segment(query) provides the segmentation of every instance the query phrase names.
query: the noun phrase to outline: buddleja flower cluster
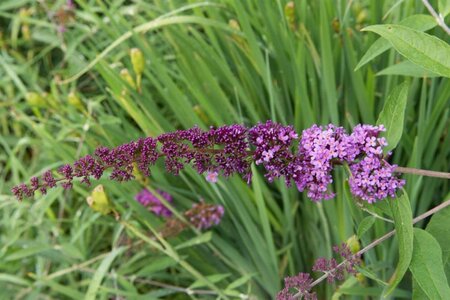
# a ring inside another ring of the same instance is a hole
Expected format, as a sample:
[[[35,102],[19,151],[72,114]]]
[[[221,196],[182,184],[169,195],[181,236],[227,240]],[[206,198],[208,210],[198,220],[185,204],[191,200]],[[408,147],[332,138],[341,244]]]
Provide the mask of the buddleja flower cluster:
[[[357,274],[356,267],[362,263],[358,253],[354,254],[352,252],[346,243],[342,243],[341,246],[334,246],[332,250],[343,258],[343,262],[338,264],[337,260],[333,258],[330,259],[322,258],[317,259],[311,271],[324,273],[328,283],[332,283],[337,280],[343,280],[345,276],[345,273],[356,275]],[[316,300],[317,296],[316,293],[311,291],[313,287],[313,280],[309,273],[300,273],[295,276],[289,276],[284,279],[285,286],[277,295],[276,300],[291,300],[296,299]]]
[[[56,172],[59,178],[55,178],[53,172],[47,171],[39,178],[34,176],[28,184],[20,184],[12,189],[13,194],[19,199],[32,196],[38,190],[44,194],[51,188],[60,185],[65,188],[71,188],[75,178],[80,178],[82,183],[90,184],[90,178],[99,179],[107,170],[111,170],[109,176],[112,180],[125,181],[134,178],[132,170],[136,169],[150,177],[150,169],[159,158],[163,158],[168,172],[178,175],[187,165],[191,165],[199,174],[206,174],[208,180],[215,183],[219,175],[227,177],[238,173],[247,183],[251,182],[252,175],[250,166],[252,162],[263,167],[268,181],[283,177],[289,187],[293,182],[300,191],[306,191],[309,198],[315,201],[333,198],[334,194],[330,189],[333,168],[337,165],[348,164],[351,171],[349,181],[352,193],[370,203],[395,195],[395,191],[404,185],[404,181],[397,178],[393,175],[396,166],[388,163],[382,153],[387,141],[379,135],[385,130],[383,126],[357,125],[349,135],[343,128],[331,124],[325,127],[315,125],[303,131],[301,138],[291,126],[286,126],[270,121],[248,128],[242,125],[228,125],[204,131],[197,127],[163,134],[155,138],[147,137],[114,148],[100,147],[91,155],[84,156],[71,165],[64,165]]]
[[[223,217],[224,209],[222,205],[217,205],[207,204],[202,201],[199,203],[194,203],[191,209],[187,210],[183,214],[190,223],[199,230],[204,230],[208,229],[214,225],[218,225]],[[165,206],[158,197],[147,189],[144,189],[135,196],[136,200],[150,211],[156,215],[168,218],[172,216],[172,212]],[[157,190],[156,192],[163,198],[171,204],[173,201],[172,196],[165,191]],[[173,220],[176,222],[181,222],[178,220]],[[182,228],[183,225],[179,224]]]

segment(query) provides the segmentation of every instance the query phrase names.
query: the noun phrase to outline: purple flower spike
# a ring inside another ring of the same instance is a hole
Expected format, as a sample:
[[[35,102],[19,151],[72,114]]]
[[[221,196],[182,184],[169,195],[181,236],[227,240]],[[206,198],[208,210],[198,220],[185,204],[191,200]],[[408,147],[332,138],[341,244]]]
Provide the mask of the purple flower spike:
[[[158,216],[169,217],[172,215],[172,212],[166,207],[164,205],[153,193],[146,189],[144,189],[136,195],[134,198],[144,206],[148,207],[150,211],[151,211]],[[169,202],[173,202],[171,195],[166,192],[157,189],[158,194],[162,197]]]
[[[383,155],[383,149],[387,144],[385,138],[378,136],[385,130],[383,126],[357,125],[351,134],[347,134],[343,128],[332,125],[322,126],[315,125],[303,131],[297,148],[293,141],[299,138],[292,126],[286,126],[270,121],[249,128],[238,124],[224,126],[217,128],[211,127],[207,132],[197,127],[163,134],[155,138],[149,137],[130,142],[114,148],[98,147],[93,156],[87,155],[75,161],[73,165],[64,165],[57,171],[61,176],[55,180],[50,170],[39,178],[31,179],[30,185],[22,184],[13,188],[12,193],[19,199],[32,196],[37,189],[44,193],[58,184],[67,189],[71,188],[76,177],[89,186],[91,178],[99,179],[107,169],[111,170],[110,179],[121,182],[133,179],[135,171],[139,171],[145,176],[150,176],[150,169],[160,157],[164,157],[166,170],[177,176],[188,163],[200,174],[206,173],[206,180],[215,183],[219,175],[227,177],[238,173],[249,185],[252,177],[251,164],[262,165],[266,171],[264,175],[270,182],[283,176],[288,187],[294,181],[299,191],[306,191],[309,198],[315,201],[330,199],[335,196],[329,187],[333,180],[332,171],[336,165],[348,164],[352,173],[349,181],[352,193],[370,203],[394,195],[396,190],[406,183],[393,175],[396,166],[388,163]]]
[[[249,153],[248,155],[249,145],[247,139],[248,129],[241,125],[235,124],[237,125],[229,125],[220,127],[216,129],[211,128],[209,134],[209,139],[215,144],[223,147],[223,151],[214,155],[214,159],[217,170],[222,171],[224,176],[227,177],[235,173],[241,174],[248,182],[251,177]]]

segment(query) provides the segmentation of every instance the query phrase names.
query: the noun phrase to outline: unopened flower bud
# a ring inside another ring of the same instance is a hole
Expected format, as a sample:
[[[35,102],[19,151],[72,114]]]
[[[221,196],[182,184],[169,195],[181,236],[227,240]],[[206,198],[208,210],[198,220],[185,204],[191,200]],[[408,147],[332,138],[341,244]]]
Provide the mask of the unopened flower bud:
[[[244,48],[246,48],[246,44],[247,45],[245,40],[241,35],[234,33],[232,33],[231,36],[234,41],[240,46]],[[237,20],[233,19],[230,19],[228,23],[229,27],[234,30],[240,32],[241,30],[240,26]]]
[[[94,211],[98,212],[103,215],[107,215],[113,212],[115,213],[115,211],[112,203],[108,197],[104,189],[103,185],[99,185],[94,188],[94,189],[91,194],[86,200],[88,204]]]
[[[230,19],[228,23],[229,26],[233,29],[237,31],[241,31],[240,25],[239,25],[238,21],[234,19]]]
[[[30,28],[28,24],[23,24],[21,27],[21,31],[23,39],[30,42],[31,38]]]
[[[83,110],[84,108],[83,104],[81,100],[76,93],[72,91],[68,95],[68,103],[74,107],[80,110]]]
[[[32,13],[31,9],[27,8],[21,8],[19,12],[19,18],[21,18],[21,19],[29,17]]]
[[[352,12],[353,10],[354,15],[358,15],[363,9],[363,7],[361,3],[357,1],[351,6]]]
[[[335,33],[340,33],[340,22],[338,18],[334,18],[332,22],[332,27]]]
[[[352,235],[346,242],[346,243],[348,247],[353,254],[357,253],[360,249],[360,244],[358,239],[356,235]]]
[[[28,92],[25,96],[25,98],[28,104],[32,107],[46,107],[47,105],[46,101],[45,100],[40,94],[33,92]]]
[[[285,5],[284,10],[285,16],[290,28],[293,29],[295,29],[295,4],[292,0]]]
[[[210,121],[205,112],[200,105],[195,105],[193,108],[194,111],[197,116],[207,125],[211,124],[210,123]]]
[[[121,70],[120,73],[121,78],[125,81],[134,89],[136,88],[136,86],[135,82],[132,77],[128,70],[128,69],[125,68]]]
[[[356,18],[356,22],[359,24],[364,23],[366,21],[368,14],[366,9],[362,9],[358,14]]]
[[[363,284],[366,283],[366,277],[361,273],[357,273],[355,276],[355,277],[359,283]]]
[[[134,71],[136,75],[140,75],[143,73],[145,66],[145,60],[143,54],[141,50],[137,48],[132,48],[130,51],[131,60],[133,68]]]

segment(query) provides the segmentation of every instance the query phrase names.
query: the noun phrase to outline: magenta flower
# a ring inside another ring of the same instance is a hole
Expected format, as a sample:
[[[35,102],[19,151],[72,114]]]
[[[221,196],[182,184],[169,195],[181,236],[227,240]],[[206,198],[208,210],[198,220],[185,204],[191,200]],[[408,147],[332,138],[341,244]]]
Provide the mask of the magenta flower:
[[[144,189],[135,196],[136,200],[151,211],[158,216],[169,217],[172,215],[172,212],[166,207],[164,205],[158,198],[158,197],[148,190]],[[162,197],[169,202],[173,202],[172,197],[169,193],[159,190],[156,192]]]

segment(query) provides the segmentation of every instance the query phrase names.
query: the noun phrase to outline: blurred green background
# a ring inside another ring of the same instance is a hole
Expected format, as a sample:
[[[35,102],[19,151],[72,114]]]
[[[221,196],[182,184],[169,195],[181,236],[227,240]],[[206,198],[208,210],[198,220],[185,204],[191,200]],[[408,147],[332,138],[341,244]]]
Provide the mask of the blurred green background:
[[[77,184],[71,192],[58,188],[32,201],[17,202],[9,192],[13,185],[92,152],[99,145],[116,146],[134,139],[198,125],[202,128],[238,123],[250,126],[269,119],[294,126],[298,132],[314,124],[334,123],[349,129],[359,123],[374,124],[387,96],[393,87],[406,80],[411,83],[402,138],[391,159],[399,165],[448,172],[450,161],[449,113],[450,109],[450,83],[446,78],[405,76],[403,72],[384,70],[404,59],[392,49],[354,71],[356,65],[378,36],[359,30],[367,25],[397,23],[414,15],[423,14],[424,22],[433,23],[421,1],[356,0],[352,1],[237,1],[229,0],[207,1],[93,1],[76,0],[73,8],[64,1],[2,0],[0,6],[0,299],[216,299],[271,299],[282,288],[282,277],[308,271],[316,258],[332,256],[332,246],[348,240],[367,213],[359,209],[348,193],[343,169],[334,173],[335,200],[315,204],[294,188],[287,188],[282,180],[269,184],[255,167],[253,184],[248,185],[237,176],[211,184],[189,167],[177,177],[165,173],[163,163],[158,163],[148,181],[136,181],[120,184],[103,179],[99,180],[125,220],[144,235],[138,236],[110,217],[97,214],[84,201],[93,189]],[[175,207],[181,212],[200,199],[225,206],[225,215],[221,224],[206,233],[190,230],[163,243],[164,252],[145,242],[145,235],[158,228],[162,221],[138,205],[133,197],[145,184],[173,194]],[[447,181],[414,176],[404,176],[414,215],[418,215],[443,200],[449,189]],[[366,277],[359,281],[351,277],[340,287],[325,284],[317,287],[321,299],[366,299],[380,294],[384,286]],[[365,266],[386,282],[392,274],[398,257],[395,239],[390,239],[365,255]],[[124,79],[126,72],[136,80],[129,53],[131,48],[139,48],[146,59],[140,87]],[[378,221],[361,239],[362,246],[393,228],[387,222]],[[393,294],[392,298],[410,298],[411,284],[407,276]],[[429,33],[448,40],[441,28],[432,25],[427,28]]]

